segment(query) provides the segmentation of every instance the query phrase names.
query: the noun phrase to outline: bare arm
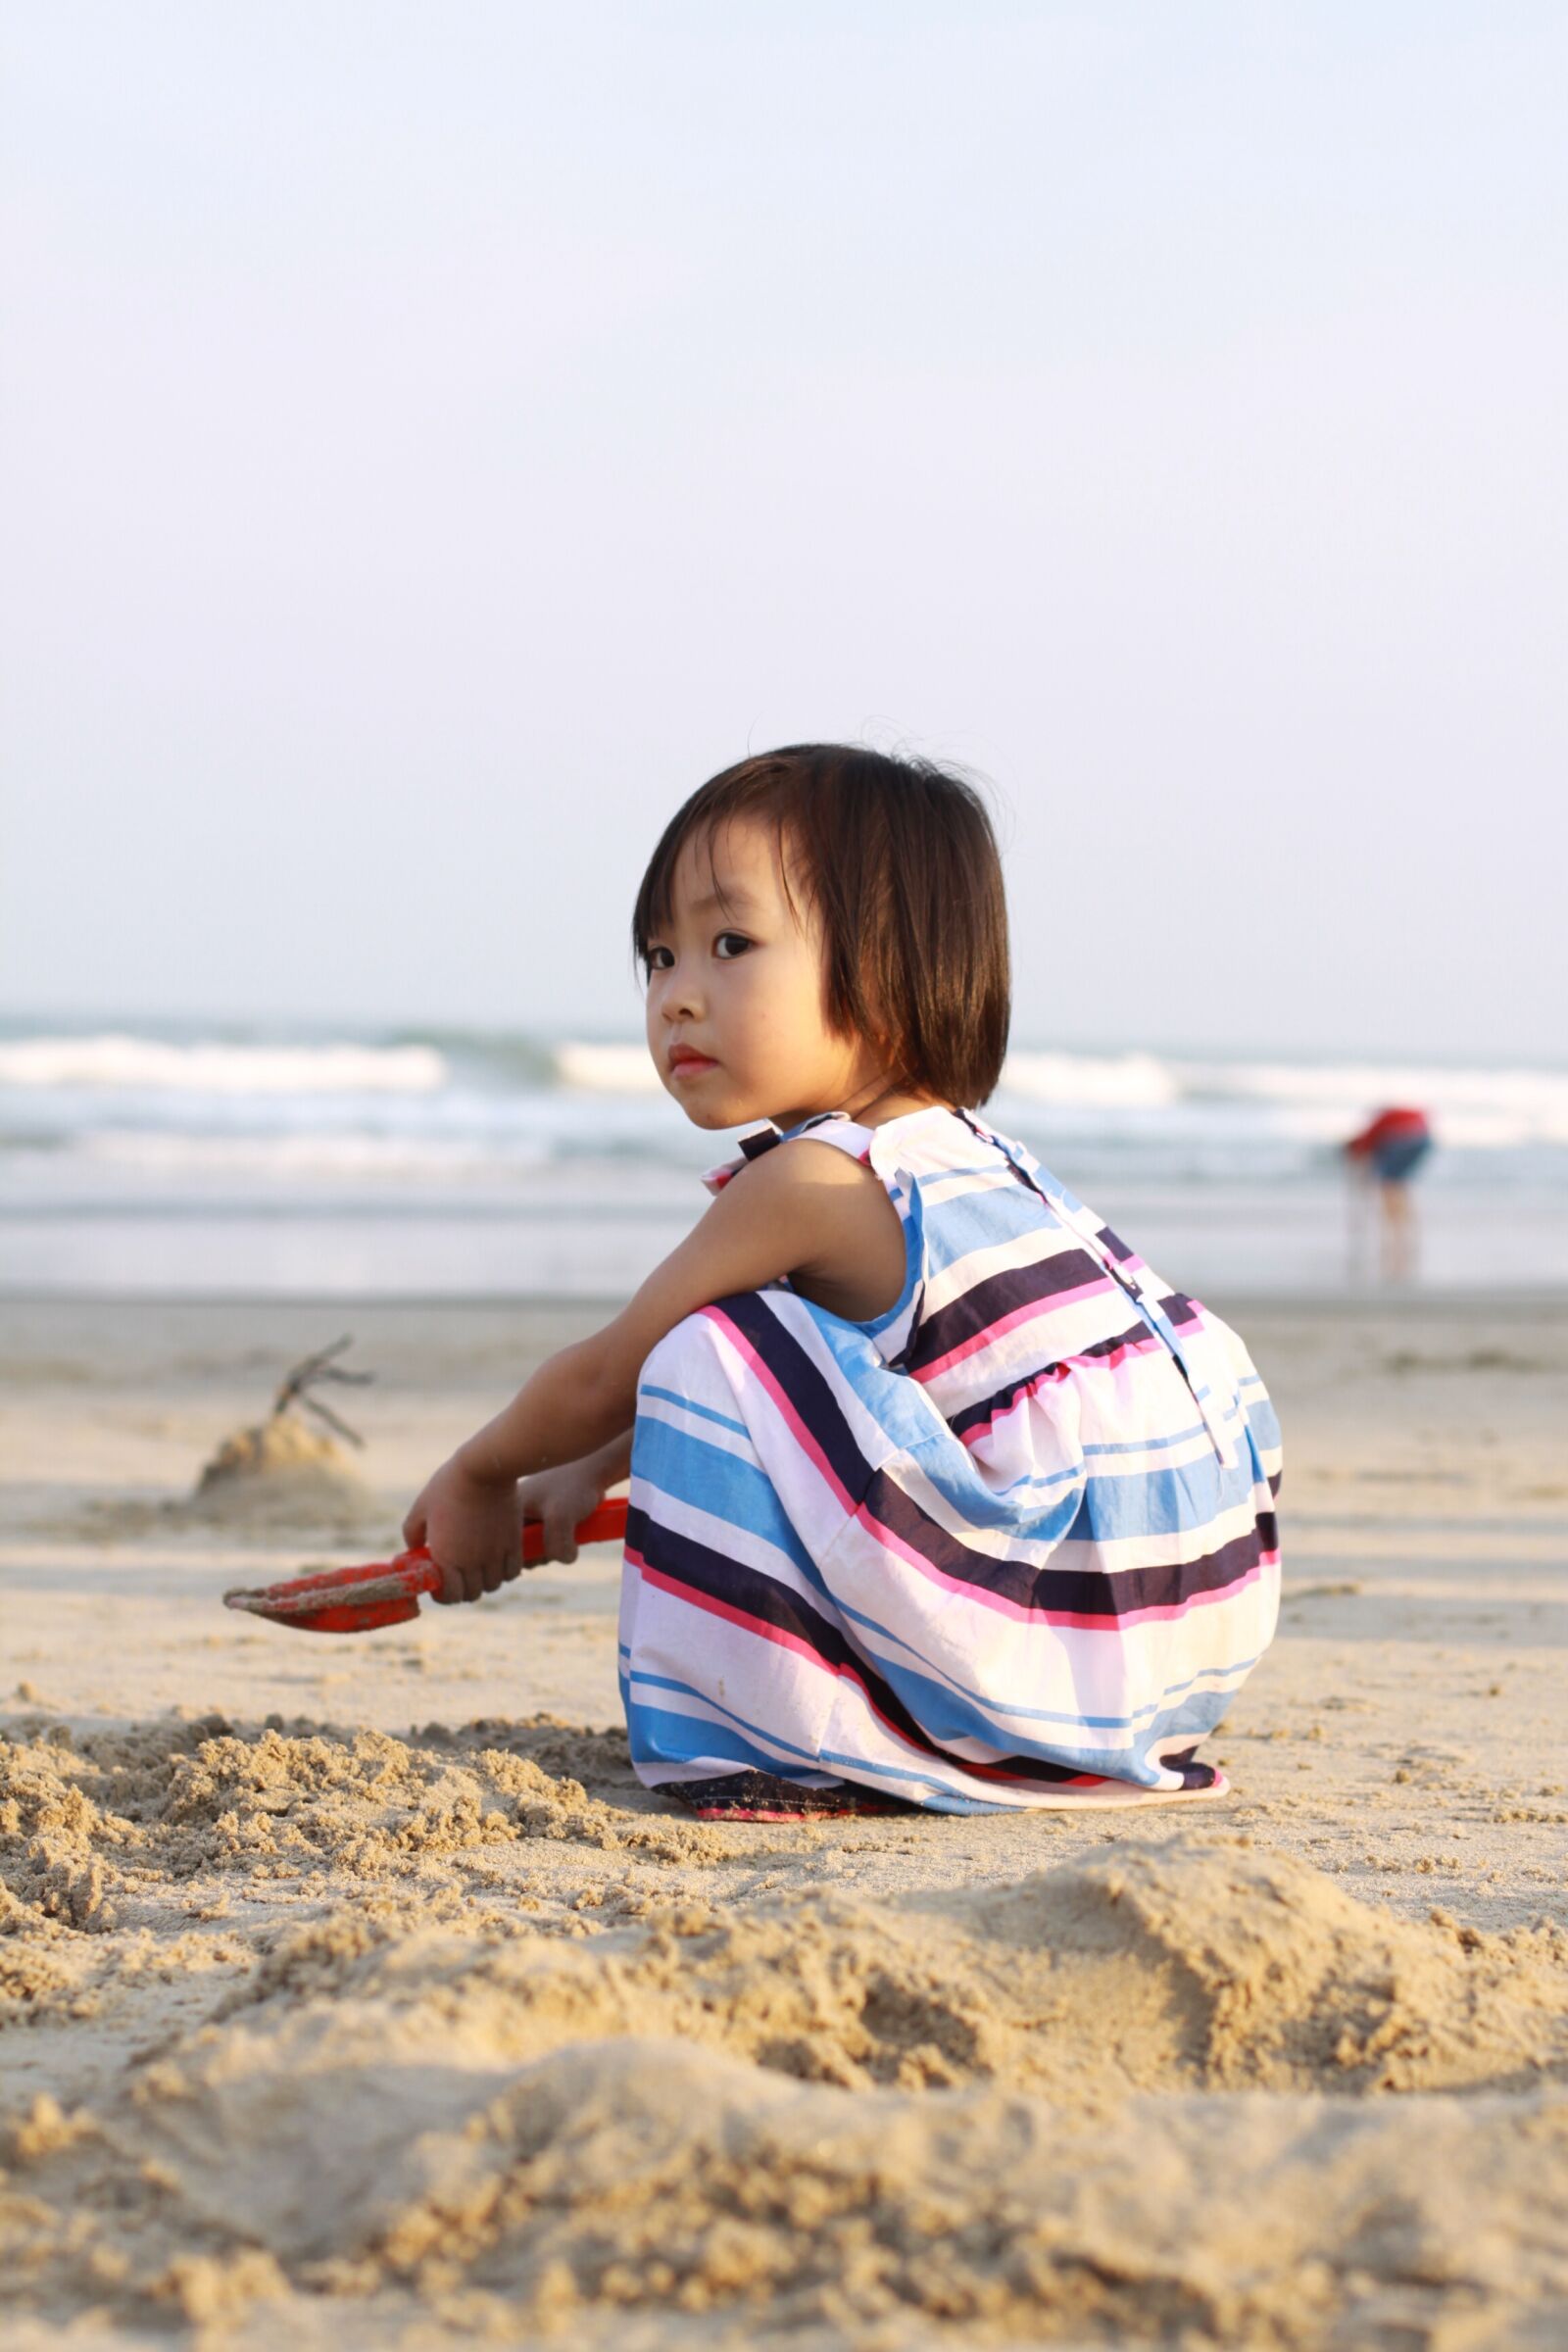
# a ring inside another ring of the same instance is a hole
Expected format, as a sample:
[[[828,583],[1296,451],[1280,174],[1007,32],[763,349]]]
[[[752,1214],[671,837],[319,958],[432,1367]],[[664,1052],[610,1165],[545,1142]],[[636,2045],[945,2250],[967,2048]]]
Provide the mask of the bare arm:
[[[870,1246],[885,1245],[893,1211],[879,1181],[840,1151],[804,1139],[756,1161],[724,1189],[691,1234],[650,1276],[624,1310],[604,1330],[549,1358],[502,1411],[465,1443],[427,1485],[404,1521],[409,1543],[425,1542],[448,1577],[447,1598],[475,1597],[517,1571],[518,1482],[601,1455],[627,1464],[641,1367],[657,1343],[688,1315],[715,1299],[796,1274],[831,1283],[852,1279]]]
[[[459,1449],[470,1473],[485,1480],[517,1479],[600,1448],[630,1428],[642,1365],[657,1343],[689,1314],[724,1296],[756,1289],[790,1273],[836,1271],[855,1260],[854,1245],[845,1246],[845,1228],[858,1223],[848,1205],[864,1201],[866,1174],[838,1151],[822,1147],[771,1154],[749,1168],[720,1194],[689,1237],[649,1276],[626,1308],[599,1333],[559,1352],[537,1371],[508,1406]],[[877,1184],[883,1217],[891,1212]]]

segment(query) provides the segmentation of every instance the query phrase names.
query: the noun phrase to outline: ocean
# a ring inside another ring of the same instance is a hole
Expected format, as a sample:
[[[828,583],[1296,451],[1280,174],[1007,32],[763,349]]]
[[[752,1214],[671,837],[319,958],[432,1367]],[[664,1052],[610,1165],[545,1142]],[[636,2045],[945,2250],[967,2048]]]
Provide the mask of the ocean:
[[[698,1133],[660,1088],[640,1041],[451,1031],[386,1032],[108,1022],[0,1026],[0,1291],[16,1296],[623,1298],[706,1206],[699,1172],[733,1152],[733,1138]],[[1568,1071],[1039,1049],[1016,1048],[985,1118],[1023,1140],[1173,1283],[1204,1296],[1337,1294],[1372,1280],[1351,1258],[1340,1142],[1382,1103],[1416,1102],[1432,1116],[1439,1147],[1418,1181],[1423,1232],[1421,1285],[1432,1290],[1563,1288],[1568,1272]]]

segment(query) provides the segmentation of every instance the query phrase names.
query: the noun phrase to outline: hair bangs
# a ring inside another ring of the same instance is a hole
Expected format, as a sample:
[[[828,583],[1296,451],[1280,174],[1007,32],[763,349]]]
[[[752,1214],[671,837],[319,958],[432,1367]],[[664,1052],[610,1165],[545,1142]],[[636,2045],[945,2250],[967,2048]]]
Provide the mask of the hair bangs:
[[[633,948],[638,961],[646,964],[649,948],[660,931],[668,927],[673,917],[674,878],[682,855],[691,846],[707,853],[713,889],[724,905],[714,855],[714,843],[726,824],[736,819],[760,818],[772,825],[786,897],[794,906],[797,876],[792,879],[792,832],[787,806],[787,779],[777,755],[766,755],[741,763],[714,776],[690,797],[666,826],[654,852],[637,893],[632,921]]]

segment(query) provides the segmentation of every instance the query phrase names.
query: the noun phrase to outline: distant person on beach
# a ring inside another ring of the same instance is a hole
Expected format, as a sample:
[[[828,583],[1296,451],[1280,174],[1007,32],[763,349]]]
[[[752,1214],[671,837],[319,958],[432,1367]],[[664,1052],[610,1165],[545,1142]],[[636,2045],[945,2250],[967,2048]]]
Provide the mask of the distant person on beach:
[[[1430,1123],[1424,1111],[1410,1106],[1386,1106],[1343,1146],[1353,1183],[1375,1188],[1382,1272],[1388,1281],[1411,1280],[1416,1270],[1417,1239],[1410,1181],[1431,1152],[1433,1140]],[[1352,1262],[1359,1260],[1360,1252],[1354,1227],[1352,1231]]]
[[[630,1472],[619,1635],[620,1679],[635,1770],[708,1818],[1098,1806],[1214,1796],[1226,1783],[1198,1753],[1274,1633],[1278,1603],[1279,1425],[1243,1344],[1215,1315],[1163,1281],[1029,1153],[974,1115],[999,1081],[1010,1016],[1003,874],[989,818],[972,786],[925,761],[814,744],[750,758],[700,787],[668,823],[641,882],[633,918],[651,1054],[663,1086],[699,1130],[766,1122],[706,1179],[714,1200],[693,1231],[602,1332],[558,1353],[428,1481],[404,1522],[407,1542],[429,1544],[450,1601],[477,1599],[519,1571],[519,1522],[542,1520],[549,1559],[574,1558],[573,1528]]]

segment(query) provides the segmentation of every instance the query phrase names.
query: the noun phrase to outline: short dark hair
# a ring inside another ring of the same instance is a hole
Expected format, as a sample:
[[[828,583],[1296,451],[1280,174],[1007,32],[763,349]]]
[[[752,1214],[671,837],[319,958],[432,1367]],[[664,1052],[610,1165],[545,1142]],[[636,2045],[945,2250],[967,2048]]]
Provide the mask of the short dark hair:
[[[1001,863],[990,816],[972,783],[927,760],[849,745],[791,746],[750,758],[704,782],[672,817],[657,845],[638,891],[632,925],[635,952],[645,966],[651,942],[671,917],[674,868],[684,845],[740,816],[772,824],[782,853],[789,852],[821,917],[825,936],[824,1016],[831,1031],[885,1044],[895,1084],[921,1087],[962,1107],[983,1104],[999,1081],[1011,1014],[1007,925]]]

